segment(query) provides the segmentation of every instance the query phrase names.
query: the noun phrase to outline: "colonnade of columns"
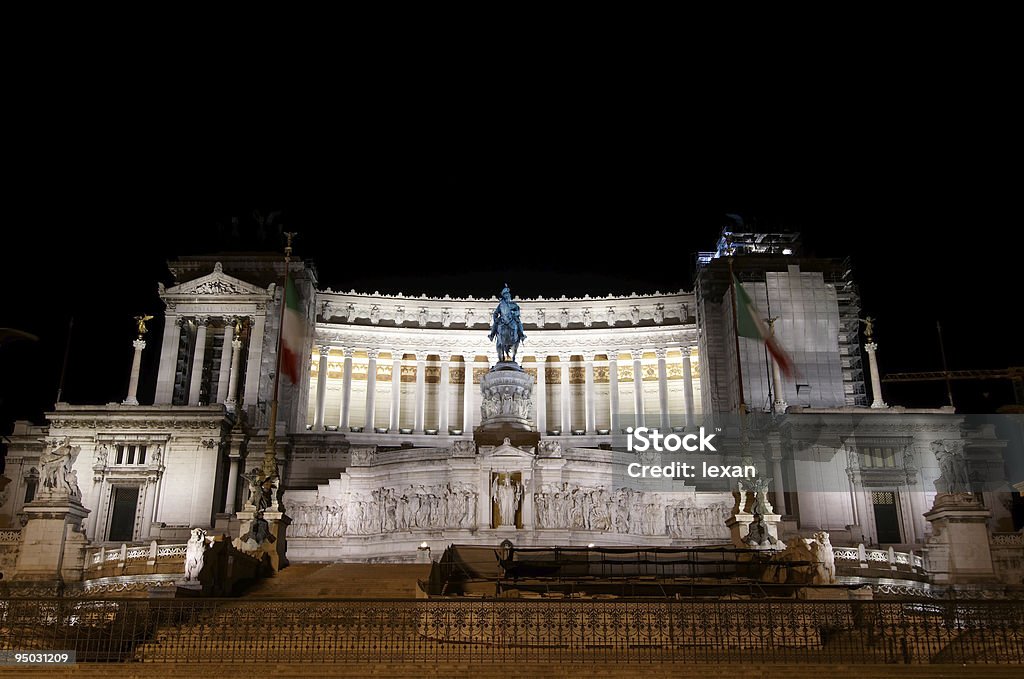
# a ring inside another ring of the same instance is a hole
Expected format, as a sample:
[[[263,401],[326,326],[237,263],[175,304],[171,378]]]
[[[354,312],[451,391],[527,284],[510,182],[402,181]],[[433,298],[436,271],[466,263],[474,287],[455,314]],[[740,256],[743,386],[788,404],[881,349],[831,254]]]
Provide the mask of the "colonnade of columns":
[[[534,393],[535,424],[538,431],[560,430],[564,435],[572,432],[573,395],[570,380],[570,365],[572,354],[557,354],[560,377],[558,388],[560,422],[547,422],[547,354],[535,354],[536,362],[522,364],[537,369],[536,386]],[[487,367],[484,363],[477,364],[475,351],[462,352],[464,370],[463,419],[462,423],[450,423],[449,418],[453,390],[450,381],[451,352],[428,352],[438,357],[440,365],[437,429],[442,435],[459,428],[468,433],[472,431],[477,388],[473,386],[473,372],[476,367]],[[377,361],[381,350],[367,350],[367,377],[364,421],[354,422],[351,418],[353,348],[338,348],[343,357],[340,416],[337,425],[342,432],[360,426],[370,433],[375,428]],[[646,422],[642,371],[643,349],[631,351],[635,424],[661,428],[664,432],[670,429],[667,348],[656,348],[659,422]],[[328,369],[327,358],[332,347],[325,345],[319,347],[319,361],[316,379],[311,388],[315,390],[313,431],[322,431],[327,428],[326,412]],[[584,378],[584,425],[586,433],[596,433],[598,404],[595,391],[595,354],[588,353],[583,356]],[[413,359],[416,365],[412,433],[425,433],[427,353],[417,353]],[[399,431],[402,402],[401,369],[405,352],[391,351],[392,364],[388,430],[394,433]],[[607,356],[609,392],[608,406],[611,432],[619,432],[620,414],[618,368],[619,353],[615,349],[603,353]],[[693,382],[689,349],[685,347],[682,353],[683,395],[686,427],[695,425]]]
[[[181,332],[188,323],[196,325],[194,347],[187,369],[188,388],[187,405],[200,405],[203,381],[203,369],[207,353],[213,346],[210,333],[211,327],[218,322],[222,323],[222,347],[219,365],[215,366],[216,392],[207,395],[207,403],[225,403],[230,411],[234,409],[239,401],[238,389],[240,381],[242,340],[236,333],[244,321],[248,320],[250,343],[249,360],[246,369],[246,400],[255,400],[259,381],[260,362],[264,324],[264,316],[237,317],[233,316],[212,317],[208,316],[184,317],[169,314],[166,318],[154,404],[171,404],[174,397],[174,386],[177,374]]]

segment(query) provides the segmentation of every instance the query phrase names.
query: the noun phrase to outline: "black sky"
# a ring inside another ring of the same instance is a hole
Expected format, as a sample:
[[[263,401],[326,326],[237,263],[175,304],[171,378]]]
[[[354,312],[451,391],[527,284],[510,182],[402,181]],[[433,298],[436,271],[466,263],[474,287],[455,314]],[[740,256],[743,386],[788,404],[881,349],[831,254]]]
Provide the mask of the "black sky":
[[[40,335],[40,342],[13,344],[0,348],[0,432],[7,433],[14,418],[38,420],[54,401],[70,316],[75,321],[64,400],[100,403],[124,399],[134,335],[131,317],[141,312],[160,314],[156,282],[172,283],[164,262],[174,256],[240,249],[281,249],[274,228],[261,237],[251,214],[281,211],[276,223],[299,233],[295,253],[317,264],[322,287],[386,292],[494,295],[506,280],[517,296],[691,289],[693,252],[712,247],[726,213],[738,213],[764,228],[801,231],[809,254],[851,258],[867,312],[876,317],[882,372],[939,369],[935,322],[943,323],[950,368],[997,368],[1024,363],[1016,328],[1021,298],[1019,209],[1013,205],[1019,178],[991,166],[982,147],[935,136],[931,125],[903,119],[867,126],[791,125],[715,135],[696,130],[666,136],[631,123],[614,131],[563,120],[538,136],[440,131],[400,133],[388,128],[352,129],[329,144],[296,139],[283,154],[260,152],[260,143],[221,145],[209,135],[199,144],[119,134],[116,143],[79,133],[20,153],[4,238],[0,327],[15,327]],[[1005,384],[958,385],[965,407],[982,412],[1010,399]],[[942,405],[943,389],[939,386],[896,393],[888,401],[910,405]],[[144,359],[143,402],[153,396],[157,342],[151,342]],[[233,236],[231,218],[238,217],[238,239]],[[970,142],[985,142],[983,129]]]

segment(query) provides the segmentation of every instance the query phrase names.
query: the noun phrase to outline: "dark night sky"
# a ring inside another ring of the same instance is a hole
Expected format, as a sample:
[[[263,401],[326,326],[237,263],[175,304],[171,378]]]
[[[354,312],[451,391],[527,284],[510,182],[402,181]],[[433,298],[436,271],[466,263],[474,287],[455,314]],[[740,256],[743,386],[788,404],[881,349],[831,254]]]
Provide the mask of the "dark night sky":
[[[796,142],[791,129],[763,135],[773,141],[712,146],[698,157],[684,140],[621,132],[614,144],[578,133],[571,144],[552,134],[519,148],[511,140],[450,143],[440,134],[427,150],[395,139],[385,146],[371,136],[273,159],[217,146],[134,145],[124,137],[112,148],[101,138],[76,139],[53,154],[23,154],[5,230],[0,324],[39,334],[39,343],[10,344],[0,349],[0,433],[8,433],[14,418],[40,419],[55,398],[69,315],[75,320],[64,400],[101,403],[125,398],[135,313],[160,313],[156,281],[172,282],[163,263],[170,257],[236,249],[280,249],[274,232],[260,240],[251,213],[283,210],[278,223],[300,233],[295,253],[316,262],[322,287],[359,291],[495,294],[506,279],[517,296],[691,289],[693,252],[712,247],[726,212],[736,212],[766,228],[801,231],[807,251],[819,256],[851,256],[867,312],[876,317],[882,372],[939,369],[935,321],[943,321],[950,368],[995,368],[1024,364],[1017,326],[1020,310],[1019,216],[1007,206],[1018,187],[969,147],[936,142],[928,130],[889,129],[848,132],[810,130]],[[956,393],[971,410],[991,410],[1011,398],[1006,384],[960,384]],[[943,389],[937,386],[891,394],[888,401],[910,405],[942,405]],[[153,397],[157,343],[153,341],[144,358],[143,402]],[[240,240],[230,239],[230,217],[239,216]],[[159,321],[149,337],[161,337]]]

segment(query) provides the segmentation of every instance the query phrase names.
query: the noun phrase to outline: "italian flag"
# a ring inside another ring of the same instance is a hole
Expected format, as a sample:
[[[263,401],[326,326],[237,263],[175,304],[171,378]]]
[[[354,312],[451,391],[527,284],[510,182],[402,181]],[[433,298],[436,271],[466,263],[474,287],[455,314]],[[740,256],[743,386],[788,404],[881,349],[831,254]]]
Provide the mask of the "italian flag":
[[[784,375],[792,377],[795,373],[795,365],[792,360],[779,344],[774,336],[759,315],[754,303],[737,278],[733,275],[733,284],[735,289],[737,330],[739,336],[758,340],[764,342],[768,351],[777,364]]]
[[[300,358],[304,335],[304,317],[300,308],[299,297],[292,278],[289,274],[286,281],[285,296],[285,304],[282,322],[280,352],[281,350],[281,369],[289,378],[293,384],[298,384],[299,380]]]

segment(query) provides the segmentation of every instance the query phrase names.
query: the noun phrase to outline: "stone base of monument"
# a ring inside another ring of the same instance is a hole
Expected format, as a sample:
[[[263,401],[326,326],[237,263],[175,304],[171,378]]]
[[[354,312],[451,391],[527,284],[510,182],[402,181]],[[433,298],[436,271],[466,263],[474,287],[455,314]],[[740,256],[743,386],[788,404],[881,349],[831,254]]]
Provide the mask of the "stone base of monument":
[[[786,545],[779,539],[779,526],[781,522],[781,516],[777,514],[764,514],[762,518],[768,537],[758,542],[747,540],[754,517],[751,513],[739,513],[728,518],[725,523],[729,529],[732,544],[737,548],[766,549],[778,550],[785,549]]]
[[[989,542],[989,533],[986,522],[991,516],[991,512],[982,506],[976,496],[966,493],[937,495],[931,510],[923,515],[932,525],[932,536],[926,541],[927,569],[935,584],[959,584],[992,582],[995,576]]]
[[[13,580],[45,582],[57,582],[61,580],[65,583],[79,581],[84,571],[88,541],[82,528],[82,522],[89,512],[76,498],[58,495],[48,498],[44,496],[26,504],[23,509],[27,522],[21,532],[21,540]]]
[[[267,522],[267,528],[270,537],[257,544],[252,538],[256,533],[257,513],[254,505],[245,505],[243,509],[236,513],[239,524],[239,536],[232,543],[235,548],[262,561],[266,557],[270,566],[275,572],[288,565],[288,561],[285,555],[287,543],[286,536],[286,528],[291,522],[290,518],[280,511],[264,510],[261,517]]]
[[[481,424],[478,430],[501,430],[534,431],[530,418],[533,404],[532,399],[533,378],[516,363],[512,361],[500,361],[481,378]]]

